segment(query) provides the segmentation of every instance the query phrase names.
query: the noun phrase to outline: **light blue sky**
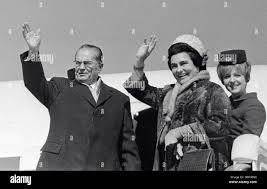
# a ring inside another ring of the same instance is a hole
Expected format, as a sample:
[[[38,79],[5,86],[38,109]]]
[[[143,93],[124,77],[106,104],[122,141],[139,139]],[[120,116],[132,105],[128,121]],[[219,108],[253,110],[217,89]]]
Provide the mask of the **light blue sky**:
[[[166,55],[169,44],[179,35],[185,33],[191,33],[195,31],[209,51],[210,60],[208,66],[216,66],[213,60],[213,55],[221,50],[232,48],[242,48],[247,50],[247,55],[252,64],[267,64],[267,0],[164,0],[1,0],[0,15],[0,55],[1,59],[0,68],[0,81],[17,80],[23,79],[19,56],[27,48],[21,34],[21,25],[26,21],[30,22],[35,29],[40,28],[42,36],[41,53],[54,55],[54,64],[44,63],[45,72],[47,77],[66,75],[66,70],[71,67],[76,49],[84,43],[91,43],[101,47],[105,56],[103,73],[129,72],[132,68],[136,50],[145,37],[152,33],[156,34],[159,39],[156,49],[148,60],[146,70],[153,70],[168,69],[167,64],[162,60],[162,56]]]

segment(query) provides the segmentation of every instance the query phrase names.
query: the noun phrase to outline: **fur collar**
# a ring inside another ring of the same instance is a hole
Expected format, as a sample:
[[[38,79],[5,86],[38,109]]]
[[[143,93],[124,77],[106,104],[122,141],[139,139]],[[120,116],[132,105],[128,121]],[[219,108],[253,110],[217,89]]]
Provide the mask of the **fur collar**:
[[[208,79],[208,80],[210,79],[210,75],[208,71],[206,70],[201,70],[196,76],[192,78],[188,81],[182,85],[177,82],[174,87],[174,88],[169,91],[168,92],[164,98],[163,103],[163,113],[165,116],[165,120],[166,122],[170,122],[175,109],[175,103],[177,96],[178,96],[190,87],[192,83],[199,80]]]

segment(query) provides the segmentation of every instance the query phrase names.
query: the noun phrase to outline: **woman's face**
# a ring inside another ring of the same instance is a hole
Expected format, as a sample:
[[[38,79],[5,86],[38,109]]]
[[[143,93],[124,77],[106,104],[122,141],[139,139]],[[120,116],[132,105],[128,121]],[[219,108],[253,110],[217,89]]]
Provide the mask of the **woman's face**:
[[[226,74],[223,78],[223,82],[227,90],[231,93],[233,97],[238,97],[244,95],[242,94],[246,94],[246,89],[247,83],[244,75],[237,71],[237,70],[234,66],[233,69],[232,68],[231,73]]]
[[[198,74],[199,70],[193,63],[193,62],[190,57],[186,52],[183,52],[176,54],[171,57],[171,70],[178,83],[183,84],[188,81],[192,78]]]

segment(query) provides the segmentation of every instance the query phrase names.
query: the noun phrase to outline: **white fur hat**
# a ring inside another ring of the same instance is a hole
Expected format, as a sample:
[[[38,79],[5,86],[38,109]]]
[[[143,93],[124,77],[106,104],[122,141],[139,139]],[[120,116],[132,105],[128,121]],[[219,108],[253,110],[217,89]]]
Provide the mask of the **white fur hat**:
[[[201,57],[205,57],[203,56],[207,54],[206,49],[205,49],[203,44],[198,37],[195,36],[190,34],[183,34],[185,35],[181,35],[176,38],[171,45],[178,43],[184,43],[188,45],[194,49],[199,53]]]

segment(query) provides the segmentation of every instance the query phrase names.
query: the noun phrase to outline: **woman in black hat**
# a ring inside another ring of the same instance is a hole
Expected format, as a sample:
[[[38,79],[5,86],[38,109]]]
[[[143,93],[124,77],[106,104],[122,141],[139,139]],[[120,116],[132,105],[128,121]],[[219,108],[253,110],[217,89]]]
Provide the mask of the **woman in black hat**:
[[[246,88],[248,83],[250,79],[251,66],[247,60],[245,50],[230,50],[224,51],[219,54],[218,59],[217,73],[222,83],[231,94],[230,98],[232,109],[230,136],[230,148],[234,139],[238,136],[244,134],[254,134],[260,136],[263,130],[264,124],[266,120],[266,114],[265,109],[263,105],[257,97],[257,93],[253,92],[247,93]]]
[[[124,84],[125,89],[132,95],[139,100],[149,105],[158,111],[157,142],[153,170],[179,170],[180,158],[189,151],[194,151],[205,148],[210,145],[205,143],[205,139],[209,139],[211,146],[215,152],[215,167],[213,170],[222,170],[228,166],[229,154],[225,138],[229,133],[229,125],[228,109],[230,112],[230,104],[229,99],[223,89],[218,85],[209,81],[210,77],[209,73],[206,69],[207,56],[206,51],[201,41],[195,35],[180,35],[175,40],[168,49],[168,66],[177,82],[171,85],[167,85],[163,88],[158,88],[150,86],[144,72],[144,62],[153,50],[156,44],[156,37],[152,36],[141,45],[136,55],[137,60],[133,67],[133,74]],[[140,81],[145,85],[135,85]],[[146,86],[142,88],[138,88],[138,86]]]

